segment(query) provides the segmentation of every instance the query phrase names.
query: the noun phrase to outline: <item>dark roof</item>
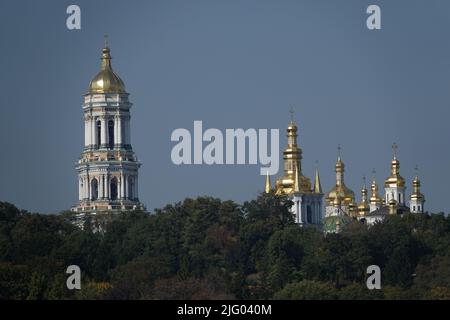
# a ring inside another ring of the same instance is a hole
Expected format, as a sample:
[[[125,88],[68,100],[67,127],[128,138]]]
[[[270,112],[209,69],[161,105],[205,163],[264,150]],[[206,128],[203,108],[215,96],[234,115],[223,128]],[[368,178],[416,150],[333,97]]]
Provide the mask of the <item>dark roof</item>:
[[[382,216],[389,215],[389,206],[385,205],[383,205],[383,206],[376,210],[365,215],[368,216]],[[397,207],[397,214],[401,215],[402,214],[408,213],[410,212],[410,208],[406,206],[402,205],[401,205]]]

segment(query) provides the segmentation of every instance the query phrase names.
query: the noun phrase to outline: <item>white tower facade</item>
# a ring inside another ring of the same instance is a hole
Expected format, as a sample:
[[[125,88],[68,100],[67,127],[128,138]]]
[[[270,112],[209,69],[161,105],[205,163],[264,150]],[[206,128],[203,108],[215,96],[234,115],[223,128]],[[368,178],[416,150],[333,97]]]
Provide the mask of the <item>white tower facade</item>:
[[[84,115],[84,149],[76,166],[78,174],[79,193],[78,204],[71,209],[76,212],[88,213],[140,209],[145,210],[144,206],[139,202],[138,191],[138,170],[140,165],[131,147],[130,109],[132,105],[129,101],[129,95],[125,90],[124,83],[112,69],[111,62],[110,50],[106,45],[102,52],[101,70],[90,83],[88,93],[84,95],[83,111]]]
[[[385,181],[385,203],[388,204],[392,198],[397,202],[398,205],[405,206],[406,201],[405,196],[406,187],[404,178],[401,176],[399,171],[400,167],[400,163],[397,158],[396,153],[397,146],[394,142],[393,148],[394,152],[394,156],[391,162],[391,174]]]
[[[420,188],[421,184],[419,179],[417,175],[413,181],[413,191],[410,197],[410,212],[415,213],[423,213],[424,211],[424,206],[425,198],[423,194],[421,193]]]

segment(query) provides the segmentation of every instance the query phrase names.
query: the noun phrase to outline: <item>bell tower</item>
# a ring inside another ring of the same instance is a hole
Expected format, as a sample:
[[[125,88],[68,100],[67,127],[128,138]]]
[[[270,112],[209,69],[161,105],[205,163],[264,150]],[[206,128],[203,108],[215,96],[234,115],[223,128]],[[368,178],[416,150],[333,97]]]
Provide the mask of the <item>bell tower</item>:
[[[144,206],[139,202],[138,191],[138,171],[140,164],[131,147],[130,112],[131,104],[123,82],[117,74],[112,70],[110,50],[106,41],[102,51],[101,62],[101,69],[90,83],[88,91],[84,96],[83,108],[84,118],[84,148],[76,166],[78,174],[79,196],[77,205],[73,207],[72,211],[83,213],[93,213],[139,209],[145,210]]]

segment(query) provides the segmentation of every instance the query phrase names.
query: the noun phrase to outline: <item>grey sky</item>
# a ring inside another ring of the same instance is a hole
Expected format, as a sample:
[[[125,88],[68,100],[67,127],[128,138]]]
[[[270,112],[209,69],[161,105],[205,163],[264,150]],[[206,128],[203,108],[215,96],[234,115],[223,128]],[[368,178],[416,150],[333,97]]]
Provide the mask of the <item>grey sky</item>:
[[[280,128],[282,149],[285,144],[284,130],[289,119],[289,105],[296,105],[296,118],[300,131],[299,142],[303,150],[303,174],[313,178],[315,159],[319,161],[323,188],[328,191],[334,183],[334,167],[337,145],[341,143],[347,184],[359,196],[363,175],[370,177],[372,168],[377,170],[377,179],[380,186],[388,175],[394,140],[399,145],[398,156],[401,163],[401,173],[408,183],[409,195],[415,164],[419,166],[427,210],[448,212],[447,200],[450,190],[450,107],[450,1],[358,1],[269,1],[265,0],[217,1],[18,1],[1,0],[0,5],[0,85],[2,98],[0,104],[0,199],[32,211],[55,212],[70,208],[79,198],[75,165],[83,146],[82,98],[91,79],[98,72],[104,33],[108,33],[114,68],[124,81],[132,102],[132,145],[143,165],[140,171],[140,199],[150,209],[181,200],[188,196],[209,195],[240,202],[254,198],[264,185],[264,177],[259,175],[259,166],[174,166],[170,158],[171,144],[170,135],[175,128],[192,128],[194,120],[202,120],[205,128]],[[365,27],[366,9],[369,4],[378,4],[382,11],[382,31],[370,31]],[[82,31],[66,30],[66,7],[77,3],[82,9]]]

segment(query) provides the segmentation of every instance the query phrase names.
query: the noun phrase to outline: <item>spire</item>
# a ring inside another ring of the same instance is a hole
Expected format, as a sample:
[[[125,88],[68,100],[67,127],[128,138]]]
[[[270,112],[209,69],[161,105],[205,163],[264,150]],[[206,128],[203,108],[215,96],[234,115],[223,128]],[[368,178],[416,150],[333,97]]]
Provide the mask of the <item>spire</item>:
[[[399,173],[400,164],[398,160],[397,159],[397,151],[398,147],[396,143],[393,143],[392,147],[393,151],[393,159],[391,163],[391,174],[394,175],[398,175]]]
[[[422,202],[422,206],[423,206],[423,202],[425,202],[425,198],[423,194],[422,194],[420,190],[421,184],[420,180],[418,176],[418,169],[417,164],[415,168],[416,173],[415,178],[414,178],[412,183],[413,185],[413,191],[410,197],[410,200],[413,201],[418,202]]]
[[[369,204],[367,196],[368,190],[367,192],[366,182],[366,178],[367,177],[363,176],[363,186],[361,190],[361,202],[358,206],[358,213],[360,217],[364,217],[370,210]]]
[[[372,176],[371,191],[370,203],[374,205],[381,205],[382,201],[378,194],[378,187],[375,176],[376,172],[374,168],[372,171],[373,178]]]
[[[265,193],[267,194],[271,192],[271,184],[269,172],[268,170],[266,174],[265,189]]]
[[[296,161],[295,165],[294,180],[294,192],[300,192],[299,181],[299,175],[298,164]]]
[[[107,69],[111,69],[111,58],[108,40],[108,35],[104,35],[104,47],[102,50],[102,58],[101,69],[103,70]]]
[[[397,155],[397,151],[398,147],[396,143],[394,142],[392,146],[393,152],[393,159],[396,160]]]
[[[315,177],[314,192],[318,194],[322,194],[323,193],[321,185],[319,173],[319,169],[317,168],[316,168]]]
[[[385,181],[385,187],[394,187],[398,188],[399,187],[403,188],[405,186],[405,182],[403,178],[403,177],[400,176],[399,168],[400,170],[400,163],[397,158],[397,151],[398,147],[396,143],[395,142],[392,146],[393,152],[393,158],[391,162],[391,174]]]
[[[367,177],[363,176],[363,186],[361,190],[361,195],[362,201],[363,203],[367,203],[367,191],[366,182],[366,178]]]
[[[336,177],[336,185],[339,186],[343,185],[344,183],[344,176],[345,166],[341,158],[341,147],[342,146],[338,145],[338,155],[335,167]]]
[[[322,190],[320,179],[318,166],[317,165],[317,160],[316,163],[315,177],[314,188],[314,193],[321,194],[323,193]]]
[[[291,123],[294,123],[294,119],[295,111],[292,105],[291,105],[289,113],[290,113],[291,121]]]

